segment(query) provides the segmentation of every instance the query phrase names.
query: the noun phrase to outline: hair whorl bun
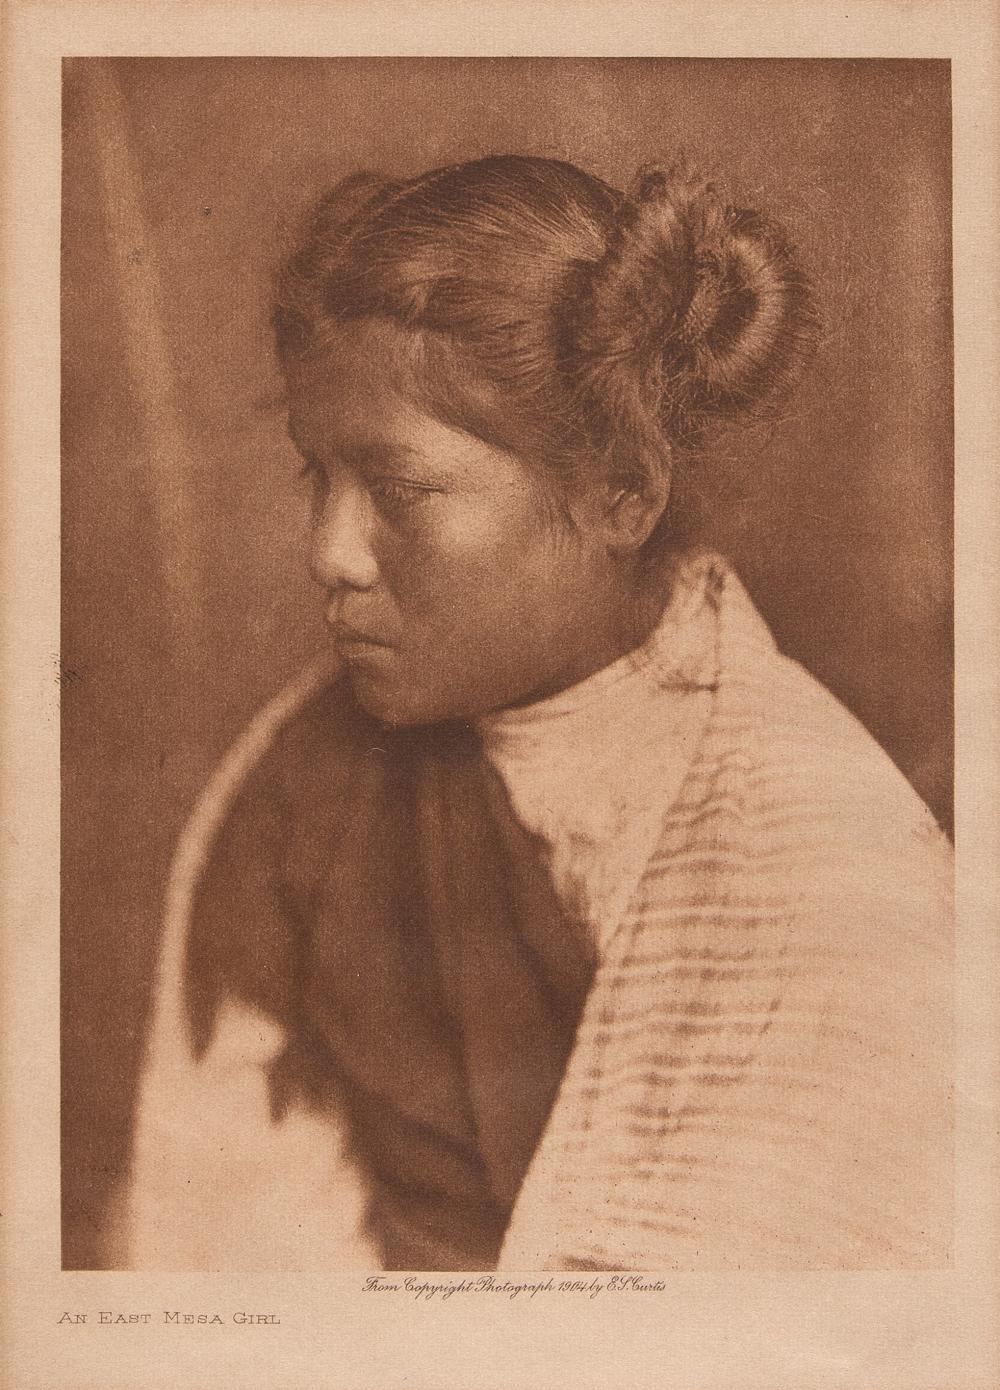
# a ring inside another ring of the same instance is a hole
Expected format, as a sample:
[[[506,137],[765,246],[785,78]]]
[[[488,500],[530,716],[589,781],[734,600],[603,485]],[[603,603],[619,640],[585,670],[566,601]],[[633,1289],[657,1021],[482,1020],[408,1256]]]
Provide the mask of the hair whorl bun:
[[[723,204],[712,184],[680,167],[644,169],[622,201],[605,257],[583,270],[573,319],[572,346],[586,390],[623,424],[630,419],[634,431],[653,416],[668,441],[691,444],[712,421],[761,416],[781,401],[807,357],[817,328],[809,288],[780,230],[760,215]]]

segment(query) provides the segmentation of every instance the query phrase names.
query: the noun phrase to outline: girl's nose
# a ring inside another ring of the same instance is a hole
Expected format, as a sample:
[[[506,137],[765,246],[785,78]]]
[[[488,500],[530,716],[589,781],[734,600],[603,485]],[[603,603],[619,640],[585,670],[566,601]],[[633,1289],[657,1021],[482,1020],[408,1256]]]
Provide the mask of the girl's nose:
[[[312,577],[325,589],[334,589],[344,586],[361,589],[372,587],[378,576],[377,564],[371,546],[372,507],[364,491],[358,487],[347,486],[330,490],[318,509],[313,525],[310,560]]]

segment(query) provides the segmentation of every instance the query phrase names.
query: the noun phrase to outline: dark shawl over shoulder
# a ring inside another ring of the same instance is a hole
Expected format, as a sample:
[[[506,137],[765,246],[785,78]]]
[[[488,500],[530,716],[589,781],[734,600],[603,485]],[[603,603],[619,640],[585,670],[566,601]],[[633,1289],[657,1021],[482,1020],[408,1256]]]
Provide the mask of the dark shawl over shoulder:
[[[196,1050],[206,1048],[220,1001],[229,993],[275,1017],[292,1041],[271,1077],[275,1108],[296,1094],[346,1109],[357,1155],[372,1178],[371,1224],[387,1268],[482,1269],[495,1265],[514,1201],[554,1101],[594,969],[593,951],[579,927],[564,918],[533,842],[512,815],[502,783],[483,758],[473,731],[458,723],[425,730],[389,730],[360,713],[342,683],[323,692],[283,733],[247,785],[223,829],[197,896],[186,960],[187,999]]]
[[[489,1265],[510,1186],[535,1142],[544,1076],[558,1093],[516,1198],[497,1263],[500,1270],[939,1270],[952,1261],[953,1119],[952,868],[950,847],[904,778],[856,720],[802,668],[782,656],[738,580],[717,557],[706,557],[705,592],[716,613],[718,678],[704,734],[623,921],[603,949],[589,988],[590,960],[531,869],[530,848],[506,820],[462,731],[442,732],[418,756],[345,710],[342,692],[314,698],[318,670],[278,693],[221,763],[182,837],[170,880],[149,1052],[137,1112],[128,1205],[130,1268],[360,1269],[380,1262],[355,1239],[358,1204],[373,1193],[372,1220],[390,1264]],[[279,1125],[261,1115],[268,1065],[292,1036],[273,1081],[276,1099],[322,1095],[322,1110],[289,1104]],[[404,1018],[392,1007],[402,962],[426,967]],[[587,993],[565,1066],[547,1041]],[[220,1003],[213,1046],[196,1062],[181,1027],[183,995],[204,1048]],[[362,1163],[346,1161],[339,1140],[351,1119]],[[227,999],[258,1000],[283,1027]],[[430,913],[437,891],[455,912]],[[191,936],[186,985],[179,956]],[[400,932],[382,929],[391,909]],[[430,849],[445,841],[448,865]]]

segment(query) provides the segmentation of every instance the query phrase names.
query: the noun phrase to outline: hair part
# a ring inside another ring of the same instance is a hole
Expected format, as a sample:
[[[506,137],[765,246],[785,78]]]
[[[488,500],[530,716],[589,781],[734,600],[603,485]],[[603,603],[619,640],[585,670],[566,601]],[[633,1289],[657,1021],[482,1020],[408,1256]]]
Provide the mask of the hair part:
[[[298,358],[319,353],[345,323],[386,319],[418,340],[412,376],[415,400],[438,419],[518,454],[567,483],[608,477],[639,491],[672,469],[675,455],[696,452],[713,426],[762,419],[783,403],[809,356],[818,327],[809,286],[780,227],[759,214],[727,205],[712,184],[681,165],[643,169],[626,194],[565,162],[525,156],[498,156],[437,169],[403,182],[353,174],[322,199],[278,282],[274,318],[278,355],[286,371]],[[650,543],[657,547],[677,525],[675,518],[658,527]]]

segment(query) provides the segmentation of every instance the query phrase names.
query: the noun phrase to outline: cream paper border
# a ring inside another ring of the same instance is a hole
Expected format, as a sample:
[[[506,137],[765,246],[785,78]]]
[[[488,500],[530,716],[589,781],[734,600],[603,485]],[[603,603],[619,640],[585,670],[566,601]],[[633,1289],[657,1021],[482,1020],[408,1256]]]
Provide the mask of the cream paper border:
[[[2,1381],[10,1390],[334,1388],[519,1387],[808,1390],[813,1388],[962,1390],[1000,1386],[997,1116],[1000,813],[1000,487],[997,482],[998,316],[998,7],[980,0],[816,3],[793,0],[697,0],[693,3],[404,3],[199,3],[195,0],[37,3],[9,0],[4,11],[5,437],[3,511],[3,1004],[4,1121]],[[430,1300],[363,1294],[359,1276],[178,1275],[60,1272],[58,1109],[58,644],[58,313],[60,60],[63,55],[466,55],[951,57],[954,106],[957,375],[957,748],[959,1149],[957,1255],[952,1270],[926,1273],[668,1275],[663,1292],[512,1300],[499,1295]],[[160,1309],[276,1313],[281,1325],[163,1326]],[[57,1326],[62,1311],[153,1310],[147,1326]]]

